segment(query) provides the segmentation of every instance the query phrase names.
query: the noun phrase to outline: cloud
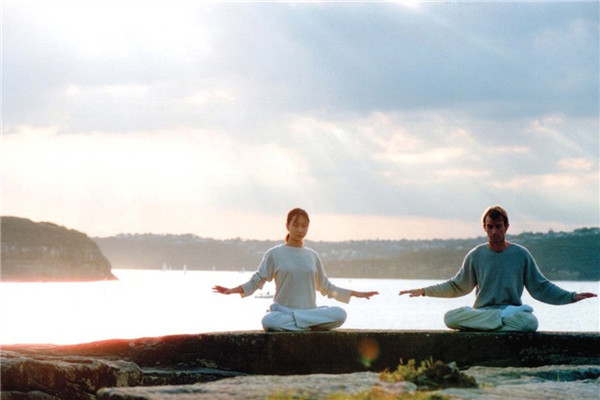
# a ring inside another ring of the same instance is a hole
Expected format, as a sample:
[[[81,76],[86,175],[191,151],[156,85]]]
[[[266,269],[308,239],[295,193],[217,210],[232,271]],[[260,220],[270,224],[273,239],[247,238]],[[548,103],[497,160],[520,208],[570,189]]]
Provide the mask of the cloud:
[[[384,159],[400,165],[420,165],[429,164],[449,163],[462,158],[465,156],[465,149],[461,147],[448,147],[444,148],[434,148],[420,153],[408,152],[404,152],[386,155],[381,157]]]
[[[7,2],[3,14],[3,192],[5,209],[15,213],[46,215],[49,204],[65,213],[76,209],[75,218],[97,222],[111,213],[122,216],[121,226],[151,227],[149,220],[168,221],[172,214],[182,230],[201,212],[205,221],[217,221],[220,214],[229,221],[242,214],[271,216],[298,204],[322,216],[355,216],[354,222],[387,217],[414,225],[434,219],[449,221],[477,219],[483,207],[499,202],[531,220],[570,224],[598,223],[598,133],[599,54],[598,3],[419,3],[416,9],[385,3],[220,3],[154,2],[141,7],[135,2]]]
[[[572,171],[591,172],[596,166],[595,160],[578,157],[580,158],[568,158],[559,160],[558,165],[560,168],[568,171]]]
[[[366,114],[376,111],[431,109],[459,110],[494,116],[558,113],[594,116],[597,110],[598,70],[597,4],[513,4],[503,7],[496,4],[423,5],[418,13],[388,4],[219,4],[192,6],[188,3],[152,3],[141,8],[135,3],[88,2],[77,4],[59,2],[6,3],[4,15],[4,94],[8,100],[4,124],[12,126],[34,122],[41,125],[68,124],[73,131],[165,128],[173,124],[194,126],[208,119],[219,125],[225,115],[239,124],[266,117],[273,112],[302,112],[333,109]],[[102,97],[90,105],[77,107],[65,93],[67,87],[118,87],[124,85],[143,85],[148,95],[142,99],[124,96]],[[198,93],[236,93],[226,105],[203,108],[181,106]]]
[[[448,120],[422,117],[415,122],[412,115],[378,113],[365,118],[345,119],[318,119],[313,116],[293,116],[274,128],[280,133],[267,143],[250,143],[220,131],[184,129],[177,130],[121,133],[93,132],[86,134],[65,134],[54,128],[42,130],[22,126],[17,134],[5,135],[3,146],[3,190],[5,210],[20,215],[77,211],[82,219],[107,217],[108,210],[123,217],[114,223],[124,232],[131,226],[148,226],[148,213],[154,221],[183,220],[173,226],[189,226],[195,220],[182,215],[203,216],[201,220],[213,220],[207,214],[236,214],[242,210],[254,216],[283,213],[293,205],[302,206],[319,215],[360,215],[364,217],[471,219],[490,203],[501,203],[537,221],[548,221],[548,215],[558,215],[560,220],[588,226],[597,216],[598,192],[598,160],[575,151],[567,152],[571,157],[556,158],[556,143],[551,141],[535,148],[536,158],[529,148],[493,144],[480,140],[473,132],[480,122],[476,120]],[[404,159],[403,141],[411,146],[411,157]],[[33,203],[25,199],[45,199],[42,203]],[[553,172],[535,173],[538,168]],[[521,134],[526,137],[528,123]]]

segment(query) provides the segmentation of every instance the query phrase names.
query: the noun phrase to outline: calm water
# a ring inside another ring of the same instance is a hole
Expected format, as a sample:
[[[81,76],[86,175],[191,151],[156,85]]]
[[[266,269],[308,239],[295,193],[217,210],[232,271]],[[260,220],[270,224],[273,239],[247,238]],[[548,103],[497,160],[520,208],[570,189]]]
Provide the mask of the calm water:
[[[74,343],[116,338],[131,338],[177,334],[261,329],[260,320],[272,300],[250,297],[242,299],[237,295],[226,296],[212,293],[211,288],[214,284],[233,286],[246,282],[253,272],[166,271],[112,270],[120,281],[81,283],[0,283],[0,344],[27,343]],[[454,299],[418,298],[400,297],[397,293],[402,289],[421,287],[440,281],[422,280],[385,280],[333,278],[334,284],[354,290],[376,290],[381,293],[370,300],[352,298],[348,305],[317,295],[319,305],[335,304],[344,307],[348,313],[348,318],[342,329],[391,329],[404,330],[447,329],[442,323],[443,315],[449,309],[473,304],[474,294]],[[566,306],[552,306],[533,300],[526,292],[522,301],[533,306],[540,323],[539,331],[600,332],[600,308],[598,298],[590,299]],[[600,293],[600,282],[554,282],[568,290]],[[263,290],[274,292],[274,284],[268,283]]]

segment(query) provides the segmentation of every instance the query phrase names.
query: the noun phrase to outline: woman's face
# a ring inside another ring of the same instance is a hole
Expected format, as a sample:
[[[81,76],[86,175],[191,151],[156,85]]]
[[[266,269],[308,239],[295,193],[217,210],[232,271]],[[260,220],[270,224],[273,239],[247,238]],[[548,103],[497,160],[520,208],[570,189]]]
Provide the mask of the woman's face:
[[[309,225],[309,221],[303,215],[297,215],[287,226],[288,231],[290,235],[289,240],[297,243],[301,243],[303,239],[307,234]]]

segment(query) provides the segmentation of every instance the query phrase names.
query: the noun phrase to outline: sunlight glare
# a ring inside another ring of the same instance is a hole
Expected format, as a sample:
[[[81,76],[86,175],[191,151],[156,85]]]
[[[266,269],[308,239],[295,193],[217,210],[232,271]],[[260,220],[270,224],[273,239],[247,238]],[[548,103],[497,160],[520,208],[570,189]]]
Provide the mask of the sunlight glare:
[[[0,344],[24,344],[28,343],[71,344],[113,339],[125,339],[214,332],[262,330],[261,320],[272,300],[267,298],[228,296],[213,293],[211,287],[216,284],[231,288],[249,280],[256,266],[247,266],[246,271],[183,271],[181,266],[173,266],[172,270],[113,270],[119,281],[82,282],[20,283],[0,282]],[[334,284],[359,290],[377,287],[381,294],[368,302],[352,302],[344,307],[349,313],[344,327],[348,329],[445,329],[442,316],[446,310],[473,303],[474,292],[464,297],[450,299],[422,298],[418,302],[397,295],[398,290],[404,287],[421,287],[436,282],[428,280],[364,279],[331,278]],[[540,320],[540,330],[590,331],[598,328],[598,298],[570,305],[568,309],[536,302],[533,306],[544,318]],[[358,350],[366,364],[378,358],[379,351],[376,342],[363,342]],[[598,291],[598,282],[557,282],[567,290]],[[336,300],[318,296],[318,305],[340,305]],[[269,281],[262,290],[274,293],[274,284]],[[523,301],[531,305],[533,300],[525,293]]]
[[[418,0],[396,0],[392,2],[392,3],[415,11],[420,9],[422,1]]]
[[[39,1],[29,11],[39,25],[47,28],[49,33],[66,42],[75,45],[80,54],[90,58],[105,57],[119,57],[140,51],[149,52],[164,51],[184,54],[190,44],[197,50],[210,51],[211,47],[208,35],[204,28],[204,24],[194,21],[189,2],[162,3],[158,2],[133,2],[59,1],[43,2]]]

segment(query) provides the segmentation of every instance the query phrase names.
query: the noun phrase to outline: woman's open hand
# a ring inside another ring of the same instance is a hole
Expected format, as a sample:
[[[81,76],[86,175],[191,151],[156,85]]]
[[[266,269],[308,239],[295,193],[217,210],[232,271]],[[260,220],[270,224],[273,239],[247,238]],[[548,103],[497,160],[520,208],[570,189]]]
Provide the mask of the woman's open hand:
[[[354,296],[358,298],[363,298],[370,299],[370,297],[380,294],[376,291],[363,292],[351,291],[351,296]]]
[[[222,286],[216,285],[211,289],[216,293],[219,293],[227,295],[237,293],[241,295],[242,291],[240,286],[233,288],[227,288]]]

